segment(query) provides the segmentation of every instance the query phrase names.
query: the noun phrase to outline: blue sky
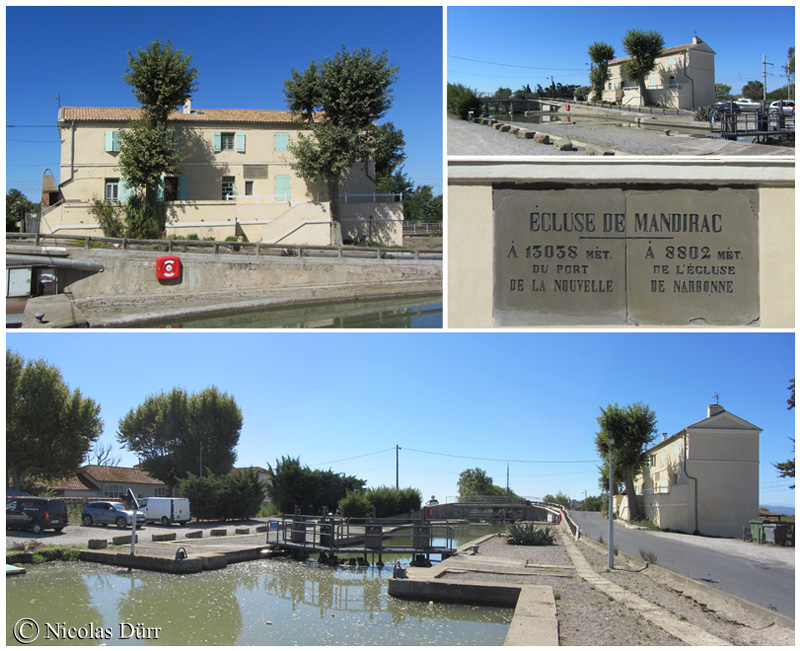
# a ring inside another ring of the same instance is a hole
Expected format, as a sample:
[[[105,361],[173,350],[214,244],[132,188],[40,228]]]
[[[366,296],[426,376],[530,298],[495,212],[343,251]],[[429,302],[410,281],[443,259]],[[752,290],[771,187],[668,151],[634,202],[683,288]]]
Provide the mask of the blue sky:
[[[794,4],[771,3],[784,6],[724,6],[704,7],[682,6],[563,6],[555,7],[521,6],[499,7],[489,6],[449,7],[447,15],[447,82],[461,84],[491,95],[500,87],[509,87],[513,92],[528,83],[534,91],[538,83],[545,87],[550,84],[550,77],[563,84],[588,85],[588,46],[595,41],[603,41],[613,46],[617,57],[625,56],[621,41],[628,29],[655,30],[661,33],[667,47],[691,43],[695,33],[715,51],[715,82],[730,85],[735,95],[750,80],[763,81],[762,55],[767,59],[767,91],[786,85],[786,78],[782,66],[786,65],[788,48],[795,44]]]
[[[213,7],[209,6],[123,7],[46,7],[6,7],[6,125],[29,125],[6,128],[6,188],[17,187],[33,202],[39,201],[43,170],[50,168],[58,180],[60,155],[56,125],[59,93],[62,106],[137,106],[129,86],[122,81],[128,62],[127,51],[136,52],[156,39],[171,40],[175,47],[193,55],[192,62],[200,72],[193,108],[286,109],[282,83],[294,68],[303,71],[311,61],[333,56],[343,46],[351,50],[367,46],[377,53],[387,50],[389,60],[400,69],[394,92],[394,105],[382,121],[391,121],[405,134],[407,158],[403,169],[416,185],[432,185],[436,194],[442,193],[442,7]]]
[[[115,445],[117,421],[149,395],[182,387],[192,394],[213,385],[235,397],[244,417],[236,465],[272,465],[282,456],[300,457],[302,464],[358,476],[374,486],[395,484],[395,445],[400,445],[400,483],[441,499],[457,495],[457,475],[466,468],[481,467],[503,487],[508,467],[511,488],[520,495],[539,497],[560,491],[574,498],[599,494],[595,435],[601,406],[645,402],[657,413],[657,432],[672,434],[706,417],[708,405],[718,400],[729,411],[761,428],[760,503],[794,505],[793,480],[779,479],[772,464],[793,457],[794,411],[787,410],[788,386],[794,374],[794,334],[777,333],[353,333],[85,332],[7,332],[5,345],[28,359],[42,358],[59,367],[67,383],[100,403],[106,428],[100,442]],[[137,462],[126,450],[115,450],[125,466]]]

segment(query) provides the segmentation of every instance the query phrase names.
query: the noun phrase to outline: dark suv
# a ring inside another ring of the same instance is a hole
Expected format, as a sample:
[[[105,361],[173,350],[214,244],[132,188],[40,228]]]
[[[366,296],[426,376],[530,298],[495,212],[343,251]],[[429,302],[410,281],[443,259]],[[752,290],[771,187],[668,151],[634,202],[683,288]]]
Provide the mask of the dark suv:
[[[47,529],[52,529],[60,532],[68,523],[68,516],[66,503],[63,499],[31,497],[19,497],[7,502],[6,513],[7,529],[30,529],[34,534],[38,534]]]

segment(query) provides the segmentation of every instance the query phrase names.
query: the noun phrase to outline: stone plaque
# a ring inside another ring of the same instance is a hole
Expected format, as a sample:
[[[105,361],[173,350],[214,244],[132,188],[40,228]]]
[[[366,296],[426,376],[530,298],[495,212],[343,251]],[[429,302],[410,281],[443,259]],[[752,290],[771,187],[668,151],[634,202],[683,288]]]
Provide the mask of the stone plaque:
[[[264,179],[268,178],[268,165],[254,165],[244,165],[244,178],[247,180],[260,179]]]
[[[755,188],[624,185],[496,184],[493,189],[494,227],[494,278],[493,314],[495,326],[561,325],[757,325],[759,317],[758,271],[758,192]]]

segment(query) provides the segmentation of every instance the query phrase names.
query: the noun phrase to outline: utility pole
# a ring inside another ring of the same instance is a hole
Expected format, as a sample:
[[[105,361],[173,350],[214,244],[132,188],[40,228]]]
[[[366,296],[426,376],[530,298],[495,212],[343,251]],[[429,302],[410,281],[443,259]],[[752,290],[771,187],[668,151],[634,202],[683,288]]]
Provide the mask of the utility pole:
[[[511,495],[510,494],[510,488],[509,484],[510,470],[509,471],[510,464],[511,463],[507,462],[507,496]]]
[[[399,450],[401,449],[399,445],[396,445],[396,489],[399,490]]]
[[[614,569],[614,545],[613,536],[614,532],[613,528],[614,518],[613,478],[613,446],[615,442],[613,438],[609,438],[607,441],[609,452],[609,528],[608,551],[608,565],[609,569]]]

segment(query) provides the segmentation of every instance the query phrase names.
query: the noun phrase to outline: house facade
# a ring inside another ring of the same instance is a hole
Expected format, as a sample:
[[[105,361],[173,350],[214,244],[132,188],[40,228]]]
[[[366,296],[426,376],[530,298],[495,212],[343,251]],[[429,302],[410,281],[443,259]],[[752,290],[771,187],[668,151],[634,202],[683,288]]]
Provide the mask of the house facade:
[[[63,479],[48,485],[52,489],[57,492],[59,496],[76,498],[119,500],[125,499],[127,489],[130,488],[138,498],[151,497],[169,497],[169,489],[166,484],[154,478],[142,470],[136,468],[96,465],[87,465],[80,468],[74,476]]]
[[[158,215],[165,221],[168,236],[223,239],[232,236],[257,243],[330,245],[330,202],[324,182],[306,182],[293,171],[294,158],[288,149],[304,128],[300,118],[288,112],[263,110],[192,109],[190,100],[181,110],[172,112],[167,124],[182,157],[181,171],[164,179],[164,190],[159,194]],[[102,230],[89,210],[94,199],[124,202],[133,192],[119,172],[120,132],[141,113],[138,108],[64,107],[59,110],[58,126],[61,140],[61,173],[57,191],[43,189],[41,232],[102,236]],[[387,243],[402,244],[402,204],[393,197],[375,195],[376,181],[372,161],[354,167],[340,185],[340,214],[344,241],[369,234]]]
[[[660,528],[712,536],[739,537],[750,520],[759,517],[759,435],[762,430],[716,404],[709,406],[707,417],[671,436],[662,435],[662,440],[648,450],[645,470],[635,478],[635,497],[642,513]],[[617,496],[615,504],[619,517],[629,519],[628,496]]]
[[[676,108],[692,110],[702,106],[707,106],[715,103],[715,83],[714,60],[715,52],[696,35],[691,43],[663,49],[656,61],[656,67],[647,77],[645,81],[648,103]],[[631,57],[616,58],[609,62],[609,77],[602,97],[604,101],[615,102],[624,106],[641,106],[645,104],[636,80],[625,75],[625,64],[631,61]]]

